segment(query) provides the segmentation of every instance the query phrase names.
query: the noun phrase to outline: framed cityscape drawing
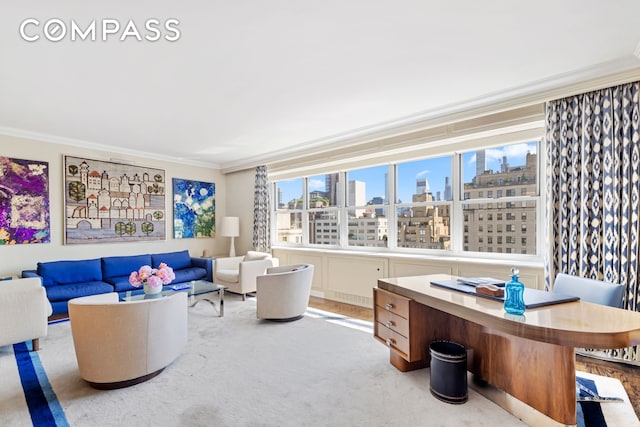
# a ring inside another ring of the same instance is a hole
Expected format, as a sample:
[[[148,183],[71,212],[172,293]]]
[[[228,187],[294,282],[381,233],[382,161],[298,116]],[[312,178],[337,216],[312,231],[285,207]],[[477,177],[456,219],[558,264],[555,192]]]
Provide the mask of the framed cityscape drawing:
[[[174,239],[186,238],[215,237],[215,184],[206,182],[173,178],[172,182],[173,188]]]
[[[0,157],[0,245],[15,244],[50,243],[49,189],[48,170],[47,162]]]
[[[128,242],[162,240],[166,239],[165,184],[165,170],[129,164],[64,156],[65,234],[65,244]]]

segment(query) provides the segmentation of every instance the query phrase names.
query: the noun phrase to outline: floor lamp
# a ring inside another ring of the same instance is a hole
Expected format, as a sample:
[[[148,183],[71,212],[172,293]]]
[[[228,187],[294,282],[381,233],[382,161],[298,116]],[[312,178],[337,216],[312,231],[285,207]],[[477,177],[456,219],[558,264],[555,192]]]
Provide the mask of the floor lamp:
[[[235,250],[234,243],[235,237],[239,236],[239,217],[223,217],[222,221],[221,230],[221,235],[225,237],[231,237],[230,245],[230,249],[229,256],[234,258],[235,254]]]

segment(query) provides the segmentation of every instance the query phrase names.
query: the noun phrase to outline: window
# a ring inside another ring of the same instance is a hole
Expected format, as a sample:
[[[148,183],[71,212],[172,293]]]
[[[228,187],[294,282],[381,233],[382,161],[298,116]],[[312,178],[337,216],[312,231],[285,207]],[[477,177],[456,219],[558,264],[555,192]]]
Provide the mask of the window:
[[[294,179],[296,180],[281,181],[277,182],[275,186],[276,201],[276,242],[281,243],[303,244],[302,233],[303,186],[303,179]]]
[[[348,219],[348,246],[381,247],[387,247],[388,237],[388,193],[387,189],[388,181],[388,166],[379,166],[375,167],[352,170],[347,172],[346,204]]]
[[[328,173],[288,180],[275,180],[273,189],[276,195],[273,206],[274,244],[293,245],[320,245],[342,248],[375,247],[401,251],[447,251],[461,254],[465,252],[523,253],[535,255],[537,250],[536,221],[541,209],[537,174],[539,167],[538,155],[539,142],[528,142],[480,149],[435,157]],[[516,246],[515,232],[520,219],[522,244],[511,251],[506,250],[508,245]]]
[[[340,233],[338,209],[337,208],[339,200],[339,174],[333,173],[322,175],[312,176],[307,179],[308,226],[309,244],[338,246],[340,242]]]
[[[502,223],[503,219],[514,222],[520,217],[523,225],[521,230],[523,235],[526,234],[531,244],[529,253],[535,253],[535,221],[537,210],[539,206],[539,192],[537,175],[538,169],[538,146],[536,142],[509,145],[467,152],[462,154],[461,168],[463,173],[463,186],[465,192],[480,194],[484,191],[488,198],[494,198],[499,199],[499,203],[489,204],[478,195],[476,203],[469,203],[469,199],[463,201],[463,214],[474,212],[478,218],[485,212],[488,218],[492,218],[495,211],[496,226],[491,228],[487,225],[487,242],[490,242],[489,237],[498,237],[496,246],[487,247],[488,250],[501,250],[503,232],[512,233],[516,231],[516,225]],[[468,246],[469,251],[477,251],[471,242]],[[515,244],[510,238],[509,243]],[[493,208],[492,214],[488,213]]]
[[[396,169],[397,180],[395,188],[397,214],[397,247],[402,248],[450,250],[450,230],[453,190],[451,180],[452,156],[444,156],[408,162],[398,163]],[[466,215],[465,222],[472,220],[471,215]],[[422,237],[416,241],[415,237],[418,233]],[[463,229],[468,230],[466,223]]]

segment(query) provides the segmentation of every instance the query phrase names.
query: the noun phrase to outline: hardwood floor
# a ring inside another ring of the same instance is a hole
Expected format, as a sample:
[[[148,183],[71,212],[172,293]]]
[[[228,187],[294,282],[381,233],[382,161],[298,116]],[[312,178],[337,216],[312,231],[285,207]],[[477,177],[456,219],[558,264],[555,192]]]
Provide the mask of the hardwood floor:
[[[637,366],[621,363],[605,361],[593,358],[577,355],[576,360],[576,369],[582,371],[604,376],[616,378],[621,381],[629,397],[637,416],[640,420],[640,366]],[[373,310],[368,308],[347,304],[315,297],[311,297],[309,306],[318,309],[341,314],[358,319],[369,321],[373,321]]]

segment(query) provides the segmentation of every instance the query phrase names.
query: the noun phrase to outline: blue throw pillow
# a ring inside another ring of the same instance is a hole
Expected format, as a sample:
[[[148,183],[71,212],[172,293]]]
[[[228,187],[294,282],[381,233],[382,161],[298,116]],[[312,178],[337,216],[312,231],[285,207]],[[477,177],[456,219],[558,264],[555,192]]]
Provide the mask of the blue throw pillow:
[[[177,270],[191,267],[191,258],[187,249],[183,251],[166,253],[156,254],[151,254],[152,260],[152,267],[157,268],[160,263],[165,263],[174,270]]]

